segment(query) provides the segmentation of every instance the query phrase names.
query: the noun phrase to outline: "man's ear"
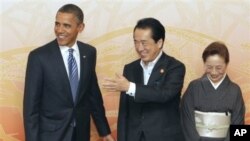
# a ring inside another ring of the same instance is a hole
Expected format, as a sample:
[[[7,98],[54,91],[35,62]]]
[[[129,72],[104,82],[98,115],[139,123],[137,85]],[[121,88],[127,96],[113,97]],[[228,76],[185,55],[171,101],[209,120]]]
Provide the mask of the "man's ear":
[[[162,48],[163,46],[163,39],[161,39],[157,41],[157,44],[158,48]]]
[[[85,27],[85,25],[86,24],[82,23],[78,25],[78,29],[79,33],[83,32]]]

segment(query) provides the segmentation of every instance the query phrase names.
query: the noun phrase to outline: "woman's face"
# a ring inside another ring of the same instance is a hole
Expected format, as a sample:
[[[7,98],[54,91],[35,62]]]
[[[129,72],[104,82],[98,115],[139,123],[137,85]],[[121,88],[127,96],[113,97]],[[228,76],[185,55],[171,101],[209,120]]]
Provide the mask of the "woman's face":
[[[205,60],[204,66],[205,72],[210,80],[214,83],[216,83],[220,81],[224,76],[226,72],[227,67],[227,63],[226,65],[224,58],[220,56],[217,54],[207,57],[206,62]]]

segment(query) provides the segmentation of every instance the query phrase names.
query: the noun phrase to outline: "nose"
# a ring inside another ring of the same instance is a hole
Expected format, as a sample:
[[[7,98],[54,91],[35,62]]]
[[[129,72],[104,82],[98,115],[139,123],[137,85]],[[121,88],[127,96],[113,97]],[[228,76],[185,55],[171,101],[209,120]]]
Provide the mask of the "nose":
[[[143,51],[144,50],[143,46],[140,45],[138,48],[138,51]]]
[[[213,68],[211,72],[212,75],[216,75],[217,73],[216,68]]]
[[[144,47],[141,42],[137,44],[136,47],[139,52],[144,50]]]
[[[55,27],[55,31],[58,33],[63,33],[63,26],[60,25],[56,25]]]

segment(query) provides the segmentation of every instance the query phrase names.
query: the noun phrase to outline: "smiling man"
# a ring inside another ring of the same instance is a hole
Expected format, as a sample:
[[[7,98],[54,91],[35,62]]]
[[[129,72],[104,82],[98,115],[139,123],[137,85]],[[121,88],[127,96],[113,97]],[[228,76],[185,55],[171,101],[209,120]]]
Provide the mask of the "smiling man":
[[[104,137],[104,141],[114,141],[110,134],[110,129],[105,115],[105,111],[101,94],[98,84],[95,70],[96,60],[96,49],[90,45],[77,41],[78,34],[84,30],[83,16],[84,17],[82,10],[77,6],[72,4],[68,4],[61,7],[58,11],[56,15],[55,25],[54,29],[56,37],[55,40],[45,45],[30,52],[27,65],[24,96],[24,122],[26,141],[90,141],[90,116],[91,114],[97,127],[99,134]]]
[[[157,20],[153,18],[146,18],[138,21],[138,22],[134,29],[134,34],[133,34],[135,49],[140,58],[132,63],[125,65],[123,75],[117,75],[115,79],[106,78],[103,84],[104,88],[110,91],[121,91],[119,112],[118,119],[118,141],[184,141],[180,124],[179,104],[185,72],[185,66],[179,61],[163,52],[162,50],[165,38],[165,30],[163,25]]]

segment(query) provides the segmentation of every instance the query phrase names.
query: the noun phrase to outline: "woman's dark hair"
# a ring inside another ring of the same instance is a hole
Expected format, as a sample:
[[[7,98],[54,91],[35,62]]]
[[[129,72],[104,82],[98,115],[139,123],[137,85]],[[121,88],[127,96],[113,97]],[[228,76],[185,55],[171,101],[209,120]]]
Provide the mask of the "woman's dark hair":
[[[202,55],[203,61],[205,63],[207,58],[210,56],[217,55],[222,56],[220,57],[224,58],[225,63],[228,64],[229,62],[229,52],[226,45],[224,43],[220,42],[214,42],[210,44],[205,48],[205,49]]]

